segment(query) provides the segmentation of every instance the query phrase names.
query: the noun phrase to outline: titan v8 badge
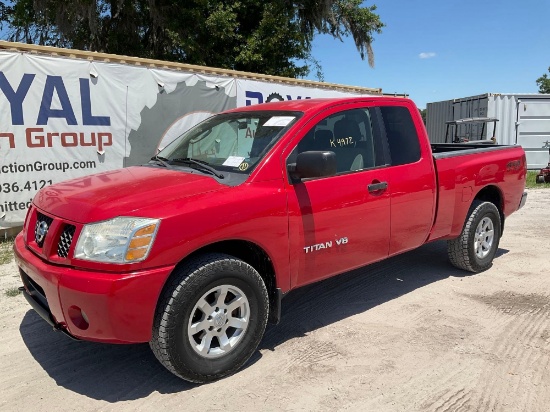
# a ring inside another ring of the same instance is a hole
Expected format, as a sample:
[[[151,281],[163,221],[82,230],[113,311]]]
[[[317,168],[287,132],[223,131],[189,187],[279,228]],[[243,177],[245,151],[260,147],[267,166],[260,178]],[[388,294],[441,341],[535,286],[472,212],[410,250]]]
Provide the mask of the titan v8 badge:
[[[308,246],[304,247],[305,254],[306,253],[308,253],[321,250],[323,249],[332,248],[333,246],[333,241],[327,241],[327,242],[311,245],[313,246]],[[344,245],[348,243],[348,238],[346,237],[342,237],[342,238],[335,240],[335,242],[337,246]]]

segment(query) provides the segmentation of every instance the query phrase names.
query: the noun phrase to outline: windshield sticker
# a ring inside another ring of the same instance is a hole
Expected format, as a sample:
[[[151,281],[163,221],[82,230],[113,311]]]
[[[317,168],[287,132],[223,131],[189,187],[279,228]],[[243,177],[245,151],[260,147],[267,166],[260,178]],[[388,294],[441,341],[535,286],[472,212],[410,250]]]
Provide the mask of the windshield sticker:
[[[230,156],[224,161],[223,166],[238,167],[242,163],[245,158],[245,157],[234,156]]]
[[[248,169],[249,165],[247,162],[242,162],[238,167],[240,171],[246,171]]]
[[[284,126],[286,126],[292,121],[296,118],[293,116],[274,116],[265,122],[263,126],[286,127]]]

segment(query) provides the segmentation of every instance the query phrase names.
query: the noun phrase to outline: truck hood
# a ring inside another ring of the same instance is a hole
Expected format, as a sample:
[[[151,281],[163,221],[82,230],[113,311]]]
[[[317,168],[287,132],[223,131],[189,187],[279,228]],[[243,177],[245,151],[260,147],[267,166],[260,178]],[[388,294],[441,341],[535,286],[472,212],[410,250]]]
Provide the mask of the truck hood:
[[[199,194],[223,189],[228,187],[219,183],[211,177],[173,170],[150,167],[136,166],[87,176],[52,185],[41,190],[34,199],[34,204],[39,208],[58,217],[80,223],[87,223],[109,219],[117,216],[136,215],[140,209],[162,204],[166,202],[175,201]]]

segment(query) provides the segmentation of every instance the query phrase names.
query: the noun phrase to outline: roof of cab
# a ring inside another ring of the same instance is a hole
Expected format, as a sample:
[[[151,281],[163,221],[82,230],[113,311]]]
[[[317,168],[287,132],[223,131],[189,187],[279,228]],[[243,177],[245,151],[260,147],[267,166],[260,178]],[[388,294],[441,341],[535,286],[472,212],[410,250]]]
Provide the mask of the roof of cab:
[[[317,110],[336,105],[364,101],[409,101],[409,99],[399,97],[387,96],[359,96],[339,98],[321,98],[305,99],[281,101],[276,101],[231,109],[224,112],[262,111],[266,110],[273,111],[277,111],[282,110],[306,112],[312,110]]]

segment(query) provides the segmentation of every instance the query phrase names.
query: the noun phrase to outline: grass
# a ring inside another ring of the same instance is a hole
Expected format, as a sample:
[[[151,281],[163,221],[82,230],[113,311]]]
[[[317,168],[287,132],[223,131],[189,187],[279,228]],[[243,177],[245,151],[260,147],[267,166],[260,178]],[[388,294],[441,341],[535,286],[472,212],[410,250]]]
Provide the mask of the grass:
[[[12,288],[8,288],[5,292],[5,295],[8,297],[14,297],[19,295],[20,293],[18,287],[10,287]]]
[[[7,239],[1,239],[0,242],[0,265],[9,263],[12,261],[13,257],[13,249],[12,251],[14,239],[13,238],[9,238]]]
[[[538,184],[536,182],[536,176],[538,173],[538,171],[528,171],[527,173],[526,186],[528,188],[550,188],[550,183]]]

